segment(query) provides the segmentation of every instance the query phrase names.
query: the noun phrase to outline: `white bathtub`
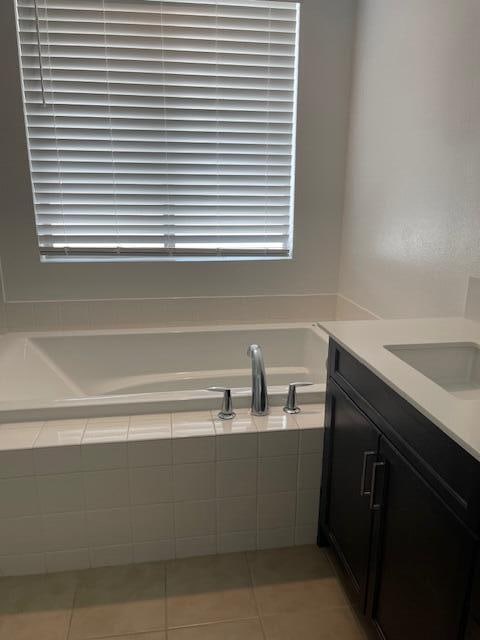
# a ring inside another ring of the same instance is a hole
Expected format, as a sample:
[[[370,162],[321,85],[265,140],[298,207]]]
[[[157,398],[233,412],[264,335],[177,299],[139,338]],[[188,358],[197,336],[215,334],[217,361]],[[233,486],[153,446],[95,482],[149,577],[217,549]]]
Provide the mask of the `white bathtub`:
[[[139,330],[20,333],[7,334],[0,337],[0,422],[115,415],[217,408],[221,398],[204,390],[211,385],[232,387],[235,407],[248,406],[250,398],[251,374],[250,363],[245,351],[250,343],[259,343],[263,349],[271,403],[277,405],[283,403],[288,382],[311,381],[315,384],[300,391],[300,402],[322,402],[325,391],[327,347],[328,336],[314,324],[276,324]]]

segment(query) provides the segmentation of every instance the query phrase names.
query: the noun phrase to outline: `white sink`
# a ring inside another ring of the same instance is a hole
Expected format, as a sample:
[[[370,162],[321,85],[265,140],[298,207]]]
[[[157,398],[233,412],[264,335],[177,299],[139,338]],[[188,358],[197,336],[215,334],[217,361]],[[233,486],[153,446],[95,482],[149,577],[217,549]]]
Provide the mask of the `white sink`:
[[[480,347],[476,343],[454,342],[449,343],[394,345],[384,345],[386,349],[407,364],[455,396],[464,399],[476,400],[480,399]]]

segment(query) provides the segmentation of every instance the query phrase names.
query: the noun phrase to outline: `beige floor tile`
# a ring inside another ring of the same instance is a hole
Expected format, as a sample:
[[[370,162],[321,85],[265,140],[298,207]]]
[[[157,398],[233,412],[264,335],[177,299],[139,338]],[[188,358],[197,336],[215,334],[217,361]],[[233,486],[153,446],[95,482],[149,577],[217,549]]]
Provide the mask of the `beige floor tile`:
[[[257,615],[246,558],[244,554],[223,555],[172,561],[167,564],[167,612],[169,628],[227,620],[250,618]]]
[[[314,612],[290,613],[262,617],[267,640],[321,640],[364,640],[365,636],[348,607],[337,608]]]
[[[168,640],[264,640],[260,620],[256,619],[248,620],[220,623],[208,624],[172,630],[168,630]]]
[[[165,566],[161,563],[148,563],[150,564],[131,565],[88,570],[80,574],[78,587],[73,610],[69,640],[84,640],[93,638],[160,630],[165,629]]]
[[[166,632],[162,631],[155,631],[157,632],[152,632],[136,634],[132,634],[117,636],[119,635],[101,638],[101,640],[166,640]]]
[[[75,574],[71,573],[5,578],[0,579],[0,640],[61,640],[65,640],[69,625],[77,580]]]
[[[302,547],[254,552],[247,554],[251,568],[256,598],[261,614],[274,614],[294,612],[299,612],[345,606],[347,601],[342,588],[325,553],[315,546]]]

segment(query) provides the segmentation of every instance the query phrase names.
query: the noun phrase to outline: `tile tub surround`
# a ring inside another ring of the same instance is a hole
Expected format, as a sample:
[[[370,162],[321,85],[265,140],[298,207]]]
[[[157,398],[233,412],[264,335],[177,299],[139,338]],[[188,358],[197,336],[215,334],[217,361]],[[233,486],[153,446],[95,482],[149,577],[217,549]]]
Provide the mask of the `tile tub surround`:
[[[107,329],[140,328],[167,326],[196,326],[208,324],[241,324],[283,322],[314,322],[324,320],[374,319],[375,315],[343,296],[335,293],[328,294],[259,296],[204,298],[185,298],[122,300],[34,301],[2,302],[0,294],[0,332]]]
[[[109,565],[117,565],[315,543],[316,537],[323,440],[323,405],[305,405],[299,415],[289,417],[276,407],[267,418],[252,417],[248,411],[240,409],[233,421],[221,422],[214,412],[201,412],[50,421],[0,425],[0,575],[36,574]]]
[[[208,324],[292,322],[310,322],[335,319],[337,297],[334,293],[290,295],[184,298],[135,299],[43,301],[6,301],[2,306],[0,293],[0,332],[2,327],[9,332],[24,331],[78,330],[99,329],[139,328],[166,326],[195,326]]]

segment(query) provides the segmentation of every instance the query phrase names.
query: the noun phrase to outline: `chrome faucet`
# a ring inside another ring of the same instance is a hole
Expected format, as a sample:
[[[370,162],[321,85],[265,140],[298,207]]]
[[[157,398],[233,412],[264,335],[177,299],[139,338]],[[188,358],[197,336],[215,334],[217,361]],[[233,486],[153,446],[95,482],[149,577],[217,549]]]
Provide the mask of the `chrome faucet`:
[[[262,416],[267,415],[269,411],[268,393],[263,355],[260,346],[256,344],[253,344],[248,347],[247,354],[251,359],[252,369],[252,388],[251,411],[252,415]]]

